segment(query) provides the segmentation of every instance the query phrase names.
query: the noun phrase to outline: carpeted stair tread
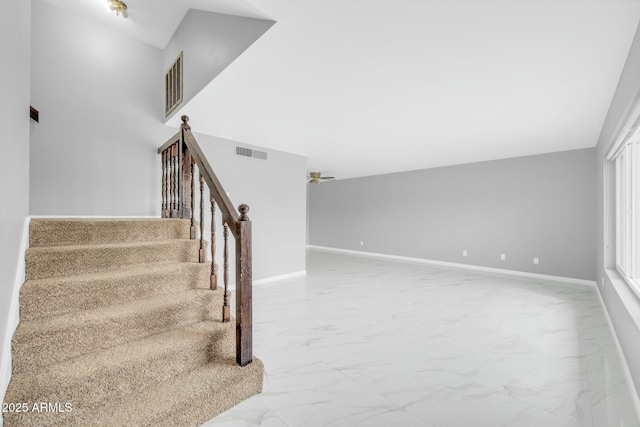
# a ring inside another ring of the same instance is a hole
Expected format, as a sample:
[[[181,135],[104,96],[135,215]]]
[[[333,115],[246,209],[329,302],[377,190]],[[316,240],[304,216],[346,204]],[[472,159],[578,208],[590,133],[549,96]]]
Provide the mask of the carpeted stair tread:
[[[190,239],[190,221],[182,219],[134,218],[121,218],[117,219],[105,218],[95,218],[90,219],[84,218],[46,218],[44,219],[32,219],[30,223],[30,247],[95,244],[133,242],[182,239]]]
[[[12,376],[5,398],[5,403],[22,401],[30,403],[28,414],[2,413],[5,426],[196,426],[262,390],[263,364],[257,359],[243,369],[236,364],[236,331],[234,322],[223,324],[221,320],[223,289],[209,290],[210,263],[198,263],[199,240],[190,240],[190,220],[172,219],[33,219],[30,228],[30,246],[25,255],[25,281],[20,294],[20,322],[12,338]],[[45,412],[33,411],[34,404],[45,405]],[[71,403],[72,410],[66,413],[65,403]]]
[[[198,254],[199,242],[195,240],[163,240],[165,241],[91,245],[80,245],[41,247],[29,248],[26,253],[26,279],[28,280],[62,276],[123,270],[134,267],[148,266],[159,263],[188,262],[198,262]]]
[[[182,293],[163,295],[146,300],[139,300],[123,305],[112,306],[30,321],[20,323],[13,337],[13,371],[18,372],[35,367],[44,366],[70,358],[90,353],[181,326],[207,320],[220,320],[223,295],[221,290],[193,289]]]
[[[158,383],[180,374],[203,366],[212,361],[233,358],[235,354],[234,340],[235,332],[235,322],[225,323],[217,321],[206,321],[160,333],[141,340],[113,347],[101,352],[79,357],[20,374],[14,375],[5,399],[14,402],[70,402],[76,409],[94,406],[99,403],[105,405],[150,384]]]
[[[57,316],[83,310],[89,310],[115,304],[122,304],[138,299],[145,299],[156,296],[196,288],[209,288],[210,263],[171,263],[159,265],[148,266],[113,272],[90,273],[80,275],[28,280],[20,290],[20,317],[21,321],[32,320],[49,316]]]
[[[158,426],[179,427],[197,426],[261,391],[263,380],[263,363],[255,357],[252,363],[244,367],[239,367],[233,359],[227,359],[208,364],[159,383],[155,383],[113,402],[101,403],[91,407],[74,407],[71,411],[58,413],[34,412],[23,414],[10,413],[4,414],[7,426],[47,426],[70,427],[77,426],[126,427]]]
[[[244,367],[237,366],[235,359],[221,360],[196,369],[185,375],[178,376],[144,390],[144,393],[137,394],[106,407],[88,408],[79,412],[74,420],[57,420],[54,426],[70,426],[97,425],[107,427],[134,426],[165,427],[182,427],[197,426],[234,406],[239,402],[261,392],[263,383],[263,364],[258,358],[254,358],[252,363]],[[111,415],[118,413],[117,420]]]

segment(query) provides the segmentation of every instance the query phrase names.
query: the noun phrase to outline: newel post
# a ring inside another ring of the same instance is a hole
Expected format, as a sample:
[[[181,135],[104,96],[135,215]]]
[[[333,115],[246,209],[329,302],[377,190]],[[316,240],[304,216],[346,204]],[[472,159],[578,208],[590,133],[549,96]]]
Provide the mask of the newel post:
[[[240,366],[244,366],[252,362],[252,257],[251,222],[246,214],[249,210],[249,205],[243,204],[238,208],[241,215],[238,222],[235,224],[237,232],[236,243],[236,342],[237,348],[236,350],[237,362]]]
[[[189,117],[186,115],[182,115],[181,117],[182,123],[181,127],[183,130],[186,129],[190,130],[191,129],[189,123],[188,125]]]

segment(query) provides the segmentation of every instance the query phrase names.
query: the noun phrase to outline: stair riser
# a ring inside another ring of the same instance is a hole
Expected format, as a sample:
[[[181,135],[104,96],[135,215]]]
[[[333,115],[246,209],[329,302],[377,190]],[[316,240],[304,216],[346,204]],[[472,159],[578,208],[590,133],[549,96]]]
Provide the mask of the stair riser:
[[[26,256],[26,280],[112,271],[122,271],[128,268],[134,268],[153,264],[177,262],[198,262],[199,241],[185,240],[154,243],[150,244],[146,243],[108,246],[77,246],[46,248],[33,248],[28,250]]]
[[[97,219],[93,220],[85,219],[33,219],[30,223],[30,247],[119,243],[181,239],[190,239],[190,220],[172,219]]]
[[[67,325],[62,329],[44,327],[35,332],[29,333],[20,324],[13,338],[13,369],[15,373],[52,364],[71,358],[142,338],[174,328],[206,320],[214,320],[220,317],[219,312],[222,305],[220,294],[208,291],[194,291],[194,297],[186,301],[178,301],[173,305],[142,312],[127,312],[105,319],[78,320],[75,324]]]
[[[180,374],[202,366],[214,360],[234,358],[235,352],[233,344],[235,334],[235,324],[230,323],[207,334],[203,334],[191,341],[183,341],[151,358],[142,360],[134,359],[130,363],[117,366],[105,366],[89,372],[78,373],[72,376],[66,375],[62,378],[50,375],[32,376],[27,374],[17,375],[5,398],[7,401],[22,402],[70,402],[75,410],[87,408],[117,400],[133,392],[142,386],[160,383]]]
[[[21,290],[20,299],[20,321],[26,321],[51,316],[57,316],[78,311],[95,309],[112,305],[124,304],[137,299],[147,299],[159,295],[191,289],[199,288],[204,289],[210,287],[210,264],[189,263],[191,264],[175,264],[174,268],[133,275],[124,273],[103,278],[81,277],[65,277],[26,282]]]

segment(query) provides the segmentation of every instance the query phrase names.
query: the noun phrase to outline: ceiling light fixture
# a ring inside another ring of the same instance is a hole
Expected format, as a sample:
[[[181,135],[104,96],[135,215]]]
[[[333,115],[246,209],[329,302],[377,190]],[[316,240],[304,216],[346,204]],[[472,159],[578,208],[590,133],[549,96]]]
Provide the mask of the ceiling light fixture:
[[[124,19],[128,17],[126,4],[119,0],[107,0],[107,4],[106,7],[109,11],[114,13],[117,17],[121,15]]]
[[[333,177],[323,177],[320,172],[310,172],[309,175],[310,180],[307,182],[313,184],[318,184],[322,182],[336,179]]]

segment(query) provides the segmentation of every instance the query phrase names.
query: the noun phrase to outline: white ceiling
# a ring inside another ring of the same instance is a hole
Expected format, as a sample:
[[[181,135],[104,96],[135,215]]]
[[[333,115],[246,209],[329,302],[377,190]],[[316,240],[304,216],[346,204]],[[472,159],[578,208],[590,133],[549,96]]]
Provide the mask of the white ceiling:
[[[104,25],[109,26],[130,37],[162,49],[164,49],[189,8],[234,15],[264,19],[271,19],[262,12],[243,0],[121,0],[127,5],[128,19],[115,18],[106,8],[107,0],[43,0],[62,9],[85,16]]]
[[[307,156],[309,169],[344,178],[589,147],[595,146],[640,18],[640,0],[202,0],[128,0],[130,19],[115,19],[104,12],[103,0],[46,0],[62,7],[73,7],[93,17],[101,7],[99,21],[128,29],[130,35],[163,48],[188,7],[278,21],[272,28],[181,110],[169,124],[177,125],[180,114],[189,114],[194,131]]]

